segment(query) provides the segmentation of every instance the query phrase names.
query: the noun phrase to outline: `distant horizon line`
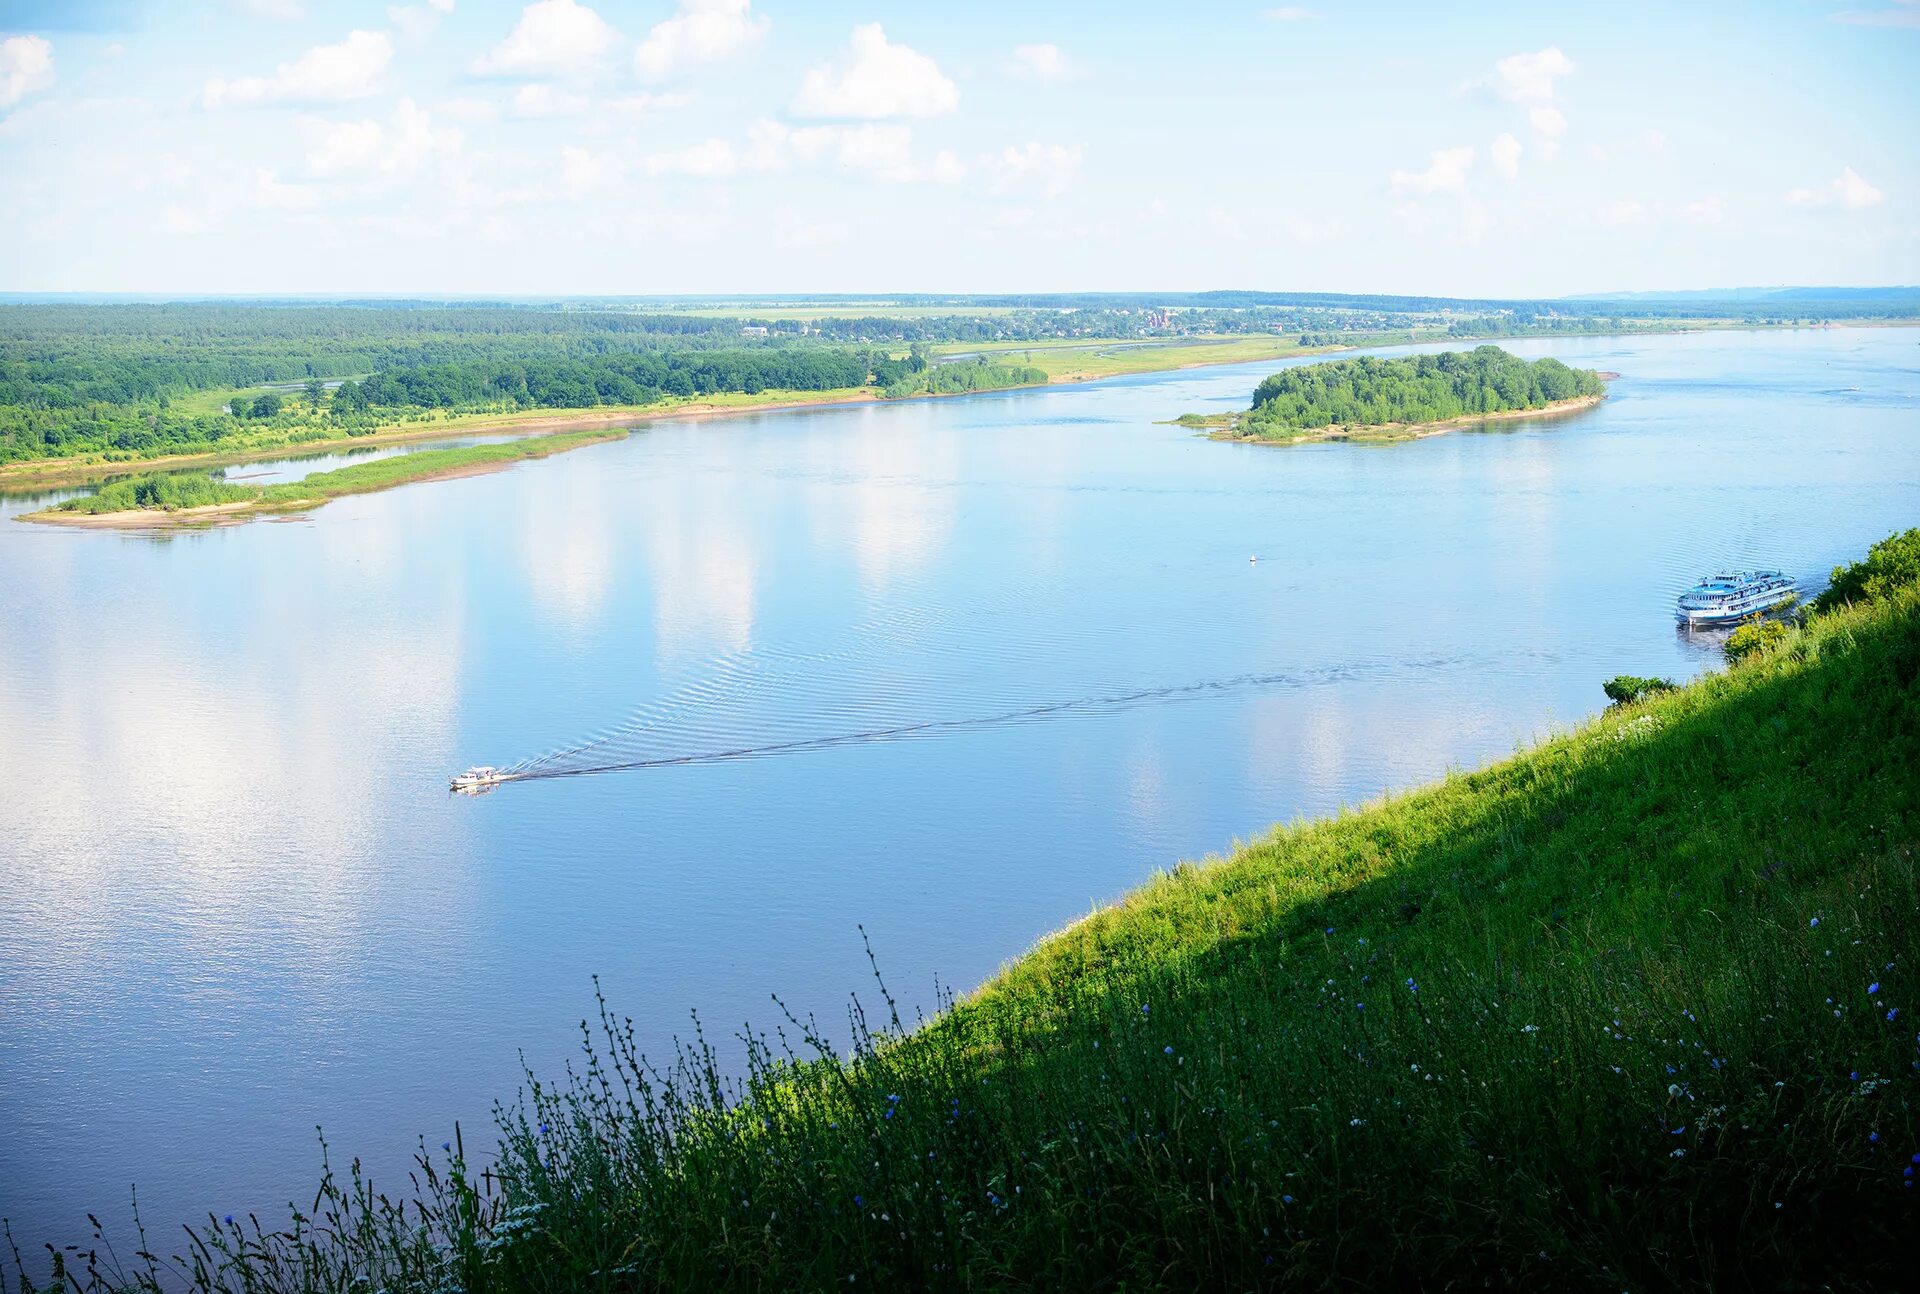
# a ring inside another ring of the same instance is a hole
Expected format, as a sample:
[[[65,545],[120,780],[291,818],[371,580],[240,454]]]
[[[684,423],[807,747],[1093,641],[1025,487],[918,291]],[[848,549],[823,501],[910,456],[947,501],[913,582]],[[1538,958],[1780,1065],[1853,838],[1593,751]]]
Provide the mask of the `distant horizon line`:
[[[1218,304],[1298,304],[1300,299],[1397,300],[1474,304],[1726,301],[1764,300],[1785,297],[1802,301],[1920,293],[1920,284],[1780,284],[1708,288],[1593,291],[1545,296],[1460,296],[1418,292],[1367,292],[1225,288],[1188,289],[1103,289],[1036,291],[898,291],[764,292],[734,291],[646,293],[431,291],[287,291],[241,292],[193,290],[0,290],[0,304],[31,304],[43,302],[156,303],[179,302],[455,302],[528,304],[573,302],[781,304],[1034,303],[1086,300],[1134,301],[1219,299]]]

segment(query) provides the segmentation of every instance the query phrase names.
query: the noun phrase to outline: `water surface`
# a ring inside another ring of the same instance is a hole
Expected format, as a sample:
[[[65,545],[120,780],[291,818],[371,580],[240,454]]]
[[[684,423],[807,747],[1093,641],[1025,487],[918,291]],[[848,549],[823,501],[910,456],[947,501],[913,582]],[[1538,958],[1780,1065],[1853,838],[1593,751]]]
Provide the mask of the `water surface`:
[[[1920,523],[1920,331],[1884,328],[1510,343],[1623,375],[1593,413],[1394,446],[1212,444],[1161,420],[1240,405],[1271,362],[961,399],[676,422],[496,474],[342,499],[302,520],[153,537],[0,523],[0,1210],[24,1239],[80,1240],[87,1209],[118,1217],[132,1182],[162,1248],[180,1218],[277,1211],[312,1189],[321,1123],[335,1151],[395,1180],[417,1136],[478,1129],[527,1061],[549,1071],[571,1054],[594,976],[660,1047],[699,1009],[712,1037],[776,1017],[769,993],[827,1020],[867,978],[858,922],[907,1005],[978,982],[1036,938],[1167,866],[1269,827],[1490,759],[1604,705],[1599,682],[1617,673],[1687,676],[1715,665],[1715,643],[1675,633],[1672,598],[1715,566],[1777,565],[1810,584],[1890,530]],[[449,797],[451,771],[545,756],[549,771],[652,764]]]

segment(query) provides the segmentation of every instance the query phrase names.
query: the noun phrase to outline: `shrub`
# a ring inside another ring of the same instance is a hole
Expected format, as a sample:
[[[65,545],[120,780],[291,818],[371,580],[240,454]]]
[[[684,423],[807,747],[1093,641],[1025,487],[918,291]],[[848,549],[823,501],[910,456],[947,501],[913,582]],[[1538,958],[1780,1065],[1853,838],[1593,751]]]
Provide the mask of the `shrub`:
[[[1768,620],[1743,624],[1730,635],[1723,649],[1725,657],[1730,665],[1738,664],[1749,657],[1782,641],[1788,635],[1785,625],[1778,621]]]
[[[1620,675],[1603,684],[1603,690],[1614,705],[1625,705],[1642,699],[1650,695],[1673,690],[1676,685],[1669,679]]]
[[[1920,579],[1920,527],[1891,536],[1871,546],[1867,556],[1859,561],[1834,569],[1829,587],[1810,604],[1814,612],[1825,613],[1848,603],[1881,601],[1895,589]]]

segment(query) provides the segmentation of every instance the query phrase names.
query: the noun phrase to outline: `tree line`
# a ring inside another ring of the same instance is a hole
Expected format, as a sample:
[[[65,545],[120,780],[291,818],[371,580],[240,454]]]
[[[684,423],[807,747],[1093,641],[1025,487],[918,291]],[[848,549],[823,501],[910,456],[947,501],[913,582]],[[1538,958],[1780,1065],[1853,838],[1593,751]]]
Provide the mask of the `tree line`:
[[[1543,407],[1559,401],[1603,394],[1603,383],[1596,372],[1572,368],[1551,357],[1530,362],[1490,345],[1470,351],[1390,358],[1363,357],[1284,369],[1263,380],[1254,392],[1253,405],[1241,428],[1253,436],[1327,427],[1425,423],[1466,416]]]

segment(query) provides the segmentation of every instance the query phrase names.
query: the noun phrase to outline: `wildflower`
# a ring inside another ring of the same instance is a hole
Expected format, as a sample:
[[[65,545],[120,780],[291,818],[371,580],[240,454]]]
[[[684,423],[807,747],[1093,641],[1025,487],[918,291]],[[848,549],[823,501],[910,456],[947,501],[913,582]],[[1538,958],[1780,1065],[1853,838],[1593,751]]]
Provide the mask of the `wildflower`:
[[[1350,1120],[1350,1127],[1362,1127],[1366,1125],[1366,1120],[1362,1118],[1356,1117]]]
[[[865,1205],[864,1204],[863,1196],[859,1194],[855,1194],[854,1201],[857,1207]]]
[[[1679,1127],[1671,1130],[1671,1134],[1676,1136],[1684,1134],[1686,1131],[1686,1125],[1682,1125]]]
[[[542,1136],[546,1136],[549,1131],[548,1125],[543,1121],[539,1126],[539,1134]]]
[[[450,1153],[451,1151],[451,1147],[450,1142],[443,1142],[443,1151]]]
[[[1405,981],[1407,989],[1411,993],[1418,993],[1418,986],[1415,980],[1410,977]]]
[[[234,1220],[232,1214],[226,1214],[223,1222],[227,1225],[232,1225]]]
[[[1356,1002],[1355,1007],[1357,1011],[1365,1011],[1365,1002]]]
[[[1289,1194],[1284,1194],[1282,1197],[1283,1204],[1289,1205],[1294,1202],[1294,1197]]]
[[[1174,1050],[1171,1045],[1169,1045],[1163,1048],[1163,1054],[1172,1055]]]
[[[1333,935],[1335,932],[1335,926],[1330,926],[1325,929],[1325,934],[1329,936]]]
[[[889,1094],[887,1098],[886,1098],[889,1103],[897,1104],[900,1099],[897,1094]]]
[[[1880,989],[1880,985],[1878,981],[1871,983],[1868,987],[1867,992],[1869,996],[1876,995]]]
[[[1684,1158],[1686,1154],[1685,1148],[1679,1148],[1671,1152],[1670,1158]]]
[[[1522,1027],[1520,1031],[1524,1034],[1533,1034],[1539,1031],[1538,1025],[1533,1024],[1529,1024]]]
[[[1880,1136],[1877,1130],[1869,1133],[1869,1142],[1877,1144],[1880,1139]]]
[[[1812,918],[1811,917],[1809,924],[1810,928],[1818,928],[1820,924],[1820,920],[1817,916]]]
[[[1150,1005],[1142,1003],[1140,1008],[1143,1015],[1146,1015],[1150,1013]]]

